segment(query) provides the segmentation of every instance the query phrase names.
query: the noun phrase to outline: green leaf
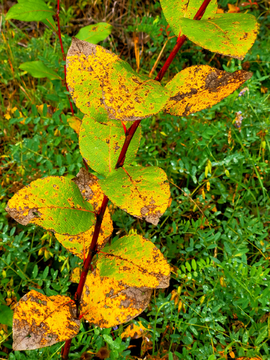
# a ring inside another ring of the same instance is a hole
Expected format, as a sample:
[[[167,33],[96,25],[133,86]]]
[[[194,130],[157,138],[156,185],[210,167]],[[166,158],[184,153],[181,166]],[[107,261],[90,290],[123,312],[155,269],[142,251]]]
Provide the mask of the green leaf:
[[[186,116],[188,115],[212,106],[219,102],[239,88],[242,84],[252,76],[252,73],[241,70],[231,73],[213,68],[207,65],[202,65],[198,66],[192,66],[185,69],[176,75],[171,81],[167,83],[166,88],[171,91],[171,96],[165,108],[165,112],[179,116]]]
[[[145,75],[139,75],[132,69],[130,65],[111,52],[99,46],[73,38],[71,46],[68,51],[67,58],[67,83],[71,94],[77,106],[83,113],[88,114],[94,106],[94,108],[105,107],[110,119],[115,119],[125,121],[134,121],[149,117],[161,111],[169,98],[169,94],[167,90],[161,86],[159,82],[151,79]]]
[[[6,20],[13,19],[24,21],[42,21],[42,20],[50,18],[50,20],[53,14],[54,16],[54,11],[48,7],[44,1],[40,0],[22,0],[10,8],[6,16]]]
[[[192,0],[188,1],[184,0],[161,0],[161,5],[166,19],[176,36],[178,36],[181,30],[180,22],[180,18],[184,18],[193,19],[202,4],[202,0]],[[211,17],[214,17],[217,11],[217,0],[212,0],[207,7],[202,19],[207,19]]]
[[[217,14],[214,18],[207,20],[202,20],[198,21],[184,18],[179,19],[182,33],[188,37],[188,39],[192,41],[196,44],[210,51],[229,56],[242,60],[248,51],[252,46],[256,38],[258,30],[258,25],[254,16],[249,14],[244,14],[227,13],[223,14]]]
[[[102,253],[98,254],[97,268],[100,270],[100,276],[111,277],[127,286],[142,288],[165,288],[169,286],[170,272],[170,267],[163,255],[154,245],[151,241],[145,239],[141,236],[136,234],[125,236],[117,240],[112,244],[103,248]]]
[[[26,71],[32,76],[36,78],[42,78],[46,77],[50,79],[50,80],[59,79],[63,80],[62,79],[58,74],[51,69],[44,65],[45,64],[41,61],[33,61],[29,62],[25,62],[18,67],[22,70]]]
[[[86,26],[80,29],[78,33],[75,37],[80,40],[86,41],[93,44],[97,44],[97,43],[102,41],[108,37],[111,33],[112,29],[112,26],[106,23],[101,22],[93,25]]]
[[[0,305],[0,324],[3,324],[12,327],[13,317],[13,312],[8,306],[4,305]]]
[[[83,120],[80,130],[79,138],[80,150],[83,157],[91,168],[98,173],[108,176],[110,172],[114,170],[116,164],[125,140],[125,134],[121,122],[117,121],[111,122],[109,123],[108,117],[106,111],[100,108],[98,112],[96,112],[95,118],[86,116]],[[125,164],[130,164],[135,158],[139,146],[141,134],[141,129],[139,128],[136,132],[126,154]],[[105,123],[99,123],[103,121]]]
[[[50,176],[45,178],[34,181],[29,185],[18,191],[9,201],[6,210],[16,221],[23,225],[27,225],[29,223],[33,223],[42,227],[48,230],[55,231],[61,234],[74,235],[84,232],[92,226],[95,220],[93,212],[93,206],[84,200],[77,185],[68,178]]]
[[[104,180],[100,180],[100,184],[103,191],[115,205],[120,207],[123,210],[134,216],[145,220],[157,226],[159,219],[166,210],[170,204],[170,190],[166,174],[163,170],[157,167],[147,167],[139,166],[135,167],[131,166],[125,166],[125,168],[120,168],[114,171]]]

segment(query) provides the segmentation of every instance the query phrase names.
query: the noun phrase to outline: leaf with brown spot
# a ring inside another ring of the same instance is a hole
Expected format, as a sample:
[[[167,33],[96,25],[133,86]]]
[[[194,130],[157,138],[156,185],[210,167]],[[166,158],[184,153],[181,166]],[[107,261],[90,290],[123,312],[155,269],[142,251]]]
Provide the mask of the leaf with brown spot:
[[[97,269],[92,273],[87,275],[86,282],[83,291],[81,303],[81,313],[84,319],[95,325],[103,328],[107,328],[121,324],[133,319],[146,309],[150,301],[152,290],[148,289],[141,289],[125,286],[113,278],[103,277],[100,276],[98,269]]]
[[[125,166],[125,168],[120,168],[111,172],[107,178],[99,181],[102,190],[116,206],[134,216],[145,220],[157,226],[159,219],[170,205],[171,200],[170,195],[170,189],[166,173],[161,169],[157,167],[129,166]]]
[[[182,34],[186,35],[188,39],[207,50],[242,60],[255,41],[258,31],[258,25],[254,16],[250,14],[245,14],[226,13],[222,14],[216,14],[214,18],[199,21],[180,17],[179,22],[181,28]]]
[[[30,350],[50,346],[58,342],[65,341],[72,338],[78,334],[80,326],[80,321],[75,318],[76,308],[71,302],[69,297],[61,296],[60,295],[48,297],[34,290],[31,290],[19,300],[14,310],[13,323],[13,350]]]
[[[95,212],[98,212],[99,209],[103,200],[104,194],[101,189],[97,177],[89,173],[82,167],[76,177],[72,180],[78,187],[85,201],[87,201],[92,205]],[[82,259],[84,259],[87,255],[91,244],[95,226],[94,224],[90,229],[85,232],[78,235],[72,236],[63,235],[55,233],[57,240],[70,252]],[[105,246],[109,239],[113,231],[113,226],[112,222],[111,217],[107,208],[103,219],[97,244],[99,250]]]
[[[190,1],[182,0],[161,0],[160,2],[166,19],[168,23],[172,29],[175,35],[178,36],[181,30],[179,21],[182,17],[190,19],[193,19],[202,4],[202,0],[188,0]],[[202,19],[207,19],[211,17],[214,17],[217,11],[217,0],[212,0],[207,7]]]
[[[84,200],[76,184],[69,179],[64,177],[49,176],[44,178],[33,181],[30,185],[24,187],[15,194],[9,201],[6,210],[16,221],[23,225],[31,223],[38,225],[46,229],[60,233],[60,234],[75,235],[86,231],[94,224],[95,218],[92,205],[88,202]]]
[[[179,116],[186,116],[209,107],[211,107],[232,93],[242,85],[246,81],[251,78],[252,73],[241,70],[231,73],[213,68],[207,65],[200,65],[198,66],[192,66],[185,69],[176,75],[166,86],[167,89],[171,91],[171,96],[165,108],[165,112]]]
[[[167,90],[156,81],[151,79],[147,76],[138,74],[133,70],[129,64],[122,60],[115,54],[99,46],[73,38],[71,46],[68,51],[67,56],[67,83],[71,94],[78,108],[85,114],[89,114],[92,108],[104,107],[106,110],[110,119],[115,119],[125,121],[131,121],[140,120],[152,116],[162,110],[169,97]]]
[[[114,242],[110,246],[106,246],[98,256],[98,260],[96,265],[100,272],[100,276],[111,277],[125,285],[140,288],[165,288],[169,286],[170,274],[170,267],[160,250],[150,241],[137,234],[133,234],[122,237]]]
[[[121,334],[121,338],[127,338],[129,337],[133,339],[138,339],[142,337],[148,330],[148,329],[143,326],[141,322],[138,322],[138,325],[134,324],[133,323],[128,326],[127,327]]]
[[[101,108],[90,116],[85,116],[82,123],[79,139],[80,149],[81,154],[91,168],[98,173],[107,176],[114,169],[118,159],[126,137],[125,136],[121,122],[109,120],[105,110],[101,111],[103,109]],[[127,151],[125,159],[125,164],[129,164],[134,161],[140,143],[141,133],[141,128],[139,127],[134,136]]]

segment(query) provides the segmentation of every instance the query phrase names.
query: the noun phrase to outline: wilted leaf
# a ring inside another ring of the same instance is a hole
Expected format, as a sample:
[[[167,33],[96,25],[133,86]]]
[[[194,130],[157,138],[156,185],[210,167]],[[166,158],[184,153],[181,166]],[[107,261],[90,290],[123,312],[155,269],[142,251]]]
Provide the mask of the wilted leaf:
[[[98,112],[95,113],[95,118],[86,116],[83,120],[80,133],[79,141],[81,153],[91,168],[98,173],[107,176],[115,167],[123,145],[125,140],[125,134],[121,122],[117,121],[109,121],[108,117],[105,110],[101,111],[101,107]],[[125,164],[130,164],[135,158],[139,146],[141,134],[141,128],[139,127],[134,136],[126,153]]]
[[[13,19],[19,20],[22,21],[41,21],[48,18],[51,18],[52,15],[54,15],[54,11],[48,7],[44,1],[42,0],[20,0],[17,4],[13,5],[9,10],[6,16],[6,20]]]
[[[101,277],[97,268],[93,273],[87,275],[86,282],[83,291],[81,303],[81,314],[84,314],[83,318],[93,324],[103,328],[107,328],[121,324],[131,320],[145,310],[150,301],[152,290],[144,289],[144,290],[123,285],[113,278]]]
[[[176,75],[166,86],[167,89],[171,91],[171,97],[166,106],[165,111],[173,115],[182,116],[186,116],[206,108],[211,107],[232,93],[251,77],[252,73],[242,70],[231,73],[213,68],[207,65],[202,65],[198,66],[192,66],[185,69]]]
[[[116,55],[101,47],[90,43],[73,38],[72,43],[67,55],[67,83],[71,94],[78,108],[85,114],[89,114],[91,107],[97,109],[101,106],[105,108],[108,113],[110,119],[116,119],[124,121],[131,121],[143,119],[159,112],[164,106],[169,96],[165,88],[162,87],[159,82],[151,79],[147,76],[138,74],[131,68],[129,64],[122,60]]]
[[[168,23],[174,32],[177,37],[181,30],[180,24],[179,22],[180,18],[185,17],[183,18],[193,19],[202,4],[202,0],[192,0],[188,1],[184,0],[161,0],[161,5],[166,19]],[[202,19],[207,19],[211,17],[214,17],[217,11],[217,0],[212,0],[207,7]]]
[[[123,338],[127,338],[129,337],[133,339],[137,339],[142,337],[143,335],[147,330],[148,329],[144,327],[141,322],[138,322],[138,325],[134,324],[130,324],[124,331],[121,335],[122,340]]]
[[[70,127],[79,135],[81,125],[82,121],[81,119],[75,116],[73,116],[69,118],[68,117],[67,121]]]
[[[137,234],[122,237],[109,246],[106,246],[98,256],[98,260],[96,265],[100,272],[100,276],[111,277],[125,285],[134,287],[161,288],[165,288],[169,286],[170,272],[170,267],[160,250],[156,248],[154,244],[150,241]]]
[[[76,311],[76,307],[70,302],[71,298],[59,295],[48,297],[34,290],[32,290],[22,297],[15,307],[13,321],[13,350],[30,350],[49,346],[61,341],[65,341],[74,337],[79,331],[80,325],[80,321],[75,318]]]
[[[119,207],[123,210],[134,216],[145,220],[157,226],[159,219],[168,207],[170,204],[170,188],[167,179],[166,173],[158,167],[126,166],[124,171],[123,167],[114,171],[105,179],[99,181],[103,191],[115,205]]]
[[[78,187],[84,199],[90,203],[95,211],[96,212],[98,211],[101,205],[104,195],[99,185],[97,177],[89,173],[85,169],[81,168],[75,179],[72,179]],[[87,255],[91,244],[95,226],[94,224],[89,230],[78,235],[73,236],[63,235],[55,233],[57,240],[69,251],[83,260]],[[102,223],[99,235],[97,244],[99,250],[105,246],[111,235],[113,231],[113,227],[111,217],[109,213],[108,209],[106,209]]]
[[[31,223],[41,226],[45,229],[55,231],[62,234],[75,235],[87,231],[93,225],[95,218],[92,205],[84,200],[76,184],[70,180],[64,177],[49,176],[45,178],[34,181],[29,185],[18,191],[9,201],[6,210],[16,221],[23,225]]]
[[[104,40],[110,35],[112,30],[112,26],[109,24],[100,22],[102,23],[100,23],[95,24],[86,26],[80,29],[78,33],[75,37],[80,40],[86,41],[93,44],[97,44],[99,42]]]
[[[42,78],[46,77],[50,79],[51,80],[58,79],[62,80],[62,78],[55,72],[51,69],[44,65],[45,64],[41,61],[29,61],[31,62],[26,62],[20,65],[19,68],[23,70],[28,72],[29,74],[35,78]]]
[[[184,18],[179,19],[182,33],[187,36],[189,40],[193,41],[196,44],[210,51],[242,60],[248,51],[252,46],[256,38],[258,30],[258,25],[254,16],[250,14],[234,14],[225,13],[223,14],[217,14],[214,18],[207,20],[202,20],[198,21]]]

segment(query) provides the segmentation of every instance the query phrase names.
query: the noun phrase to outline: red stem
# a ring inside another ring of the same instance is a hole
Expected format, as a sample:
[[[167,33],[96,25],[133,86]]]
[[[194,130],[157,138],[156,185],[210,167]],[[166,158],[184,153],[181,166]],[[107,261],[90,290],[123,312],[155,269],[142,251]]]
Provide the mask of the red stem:
[[[93,236],[89,251],[87,258],[84,263],[83,269],[78,287],[76,292],[75,297],[77,304],[79,304],[82,295],[83,289],[86,279],[93,257],[96,253],[97,242],[100,231],[101,226],[108,202],[109,198],[105,195],[101,206],[97,215],[95,227]],[[125,141],[116,164],[115,169],[123,166],[125,159],[126,153],[128,149],[130,143],[137,129],[140,124],[141,120],[136,120],[132,125],[126,132]],[[186,36],[179,36],[176,44],[172,52],[169,56],[167,60],[155,80],[161,81],[170,64],[181,47],[186,40]],[[204,0],[202,5],[196,14],[194,18],[198,20],[202,17],[204,13],[206,8],[211,0]],[[62,350],[62,360],[68,360],[68,356],[72,339],[66,341],[64,348]],[[79,312],[77,315],[79,319]],[[58,1],[58,8],[59,6],[59,0]]]
[[[56,15],[58,30],[58,35],[61,48],[62,55],[63,57],[63,61],[65,61],[65,54],[62,41],[60,25],[59,13],[60,11],[60,0],[57,0],[57,10]],[[66,65],[64,65],[64,79],[66,88],[68,92],[70,92],[69,91],[66,80]],[[70,99],[70,96],[68,95],[69,102],[71,111],[73,116],[74,116],[74,111],[73,106]]]

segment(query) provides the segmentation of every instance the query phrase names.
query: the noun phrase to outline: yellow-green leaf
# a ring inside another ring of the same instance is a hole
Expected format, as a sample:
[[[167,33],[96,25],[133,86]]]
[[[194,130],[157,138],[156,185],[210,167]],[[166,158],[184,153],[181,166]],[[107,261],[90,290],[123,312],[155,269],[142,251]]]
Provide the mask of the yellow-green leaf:
[[[74,38],[68,51],[67,58],[67,83],[71,94],[78,108],[85,114],[89,114],[91,107],[97,109],[101,106],[105,108],[110,118],[125,121],[130,121],[139,120],[153,115],[162,110],[169,96],[166,89],[161,86],[159,82],[155,81],[144,75],[139,75],[131,68],[129,64],[122,60],[116,55],[98,45],[94,45]]]
[[[125,166],[125,168],[120,168],[114,171],[104,180],[100,180],[100,184],[103,191],[115,205],[120,207],[123,210],[134,216],[145,220],[157,226],[159,219],[169,206],[171,201],[170,196],[170,189],[166,174],[163,170],[157,167],[129,166]]]
[[[101,276],[111,277],[128,286],[143,288],[165,288],[169,286],[170,272],[170,267],[160,250],[150,241],[137,234],[131,234],[123,237],[117,240],[109,246],[106,246],[98,256],[98,260],[96,265],[100,272]]]
[[[186,116],[206,108],[211,107],[232,93],[238,88],[247,80],[251,78],[252,73],[241,70],[231,73],[213,68],[207,65],[200,65],[186,68],[175,76],[165,87],[171,92],[171,97],[166,106],[165,112],[179,116]]]
[[[107,176],[115,167],[125,140],[125,134],[121,122],[117,121],[110,121],[105,111],[101,108],[92,115],[94,116],[85,116],[82,123],[79,139],[80,149],[82,155],[92,169],[98,173]],[[125,159],[125,164],[130,164],[135,158],[139,146],[141,134],[141,128],[139,127],[134,136],[127,151]]]
[[[102,202],[104,195],[99,185],[97,177],[89,173],[84,169],[82,167],[77,175],[73,180],[77,185],[85,201],[87,201],[92,205],[95,212],[98,212]],[[55,233],[57,240],[69,251],[75,255],[82,259],[86,258],[91,244],[95,226],[94,223],[89,230],[78,235],[73,236],[69,235],[63,235]],[[106,244],[110,237],[113,231],[113,227],[111,217],[109,213],[108,209],[106,209],[102,223],[99,235],[97,244],[99,250],[103,248]]]
[[[107,328],[121,324],[131,320],[145,310],[150,301],[152,290],[148,289],[141,289],[125,286],[113,278],[103,277],[100,276],[98,269],[97,269],[92,273],[87,275],[86,282],[83,291],[81,303],[81,313],[84,319],[95,325],[103,328]]]
[[[77,185],[69,179],[62,177],[51,176],[34,181],[29,185],[18,191],[9,201],[6,210],[16,221],[23,225],[31,223],[41,226],[46,229],[54,231],[61,234],[74,235],[87,231],[93,225],[95,218],[93,211],[93,206],[88,202],[84,200]]]
[[[48,297],[34,290],[32,290],[22,297],[15,307],[13,319],[13,350],[30,350],[50,346],[58,342],[65,341],[74,337],[79,331],[80,325],[80,321],[75,318],[76,314],[76,307],[69,297],[61,296],[60,295]]]
[[[196,44],[210,51],[242,60],[248,51],[252,46],[256,38],[258,30],[258,25],[254,16],[250,14],[223,13],[225,14],[218,14],[213,18],[206,20],[202,20],[198,21],[184,18],[179,19],[182,33],[188,37],[188,39],[192,41]]]
[[[202,4],[202,0],[188,0],[190,1],[182,0],[161,0],[161,6],[167,21],[170,26],[174,32],[177,37],[181,30],[179,19],[183,17],[189,19],[193,19]],[[212,0],[207,7],[202,19],[207,19],[211,17],[214,17],[217,11],[217,0]]]

